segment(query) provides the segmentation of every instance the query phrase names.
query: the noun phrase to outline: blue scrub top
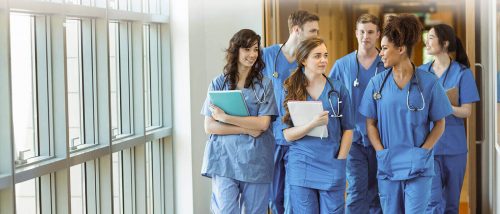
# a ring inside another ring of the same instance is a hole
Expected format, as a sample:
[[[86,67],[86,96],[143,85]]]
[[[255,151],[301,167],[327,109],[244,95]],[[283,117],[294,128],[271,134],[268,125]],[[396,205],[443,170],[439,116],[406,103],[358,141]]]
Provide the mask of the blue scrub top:
[[[457,87],[459,91],[459,103],[460,105],[479,101],[479,95],[471,70],[463,65],[455,61],[452,61],[450,69],[439,78],[439,82],[446,91],[454,87]],[[446,127],[443,134],[433,149],[436,155],[453,155],[462,154],[467,152],[467,148],[466,135],[463,118],[458,118],[452,114],[446,117]],[[434,73],[430,63],[419,66],[423,70],[430,71]]]
[[[328,130],[328,137],[322,139],[318,137],[305,136],[300,139],[290,143],[289,149],[287,155],[288,162],[286,167],[286,182],[293,185],[322,190],[327,190],[344,189],[346,184],[345,177],[345,166],[346,160],[338,160],[337,156],[340,148],[340,144],[343,131],[354,129],[354,118],[351,105],[350,97],[347,90],[340,81],[330,79],[335,89],[340,94],[341,102],[340,111],[343,116],[342,118],[329,117],[327,128]],[[325,111],[329,111],[329,115],[332,115],[332,109],[328,100],[328,93],[331,89],[329,84],[325,82],[325,87],[318,99],[322,104]],[[335,111],[337,108],[337,102],[333,102],[338,99],[335,96],[331,96]],[[281,95],[280,101],[284,101],[285,95]],[[309,95],[307,97],[308,102],[313,100]],[[290,128],[284,122],[283,128]],[[281,112],[285,111],[283,105],[281,105]]]
[[[355,51],[337,60],[330,72],[329,77],[340,80],[344,84],[351,95],[355,120],[355,124],[353,136],[353,142],[361,144],[365,146],[371,146],[366,129],[366,117],[359,113],[358,109],[364,92],[369,81],[375,74],[385,70],[379,56],[378,55],[368,69],[366,69],[359,63],[359,70],[358,79],[359,85],[356,87],[353,86],[358,70],[358,65],[356,57],[356,51]]]
[[[377,158],[378,170],[377,177],[380,179],[401,180],[405,180],[421,176],[434,176],[433,155],[432,150],[420,148],[423,144],[427,136],[430,132],[431,121],[437,121],[451,114],[452,112],[451,105],[446,95],[444,90],[434,74],[418,68],[416,72],[425,102],[424,110],[418,111],[409,111],[407,103],[407,96],[411,85],[409,99],[410,105],[420,107],[424,105],[414,76],[401,90],[396,84],[393,78],[393,73],[389,74],[385,84],[381,92],[382,98],[377,101],[373,99],[373,94],[380,90],[384,78],[390,70],[390,68],[372,78],[367,87],[361,102],[360,113],[369,118],[376,119],[380,138],[385,150],[377,151]]]
[[[281,50],[276,60],[276,57],[278,53],[281,46],[280,44],[276,44],[263,49],[262,58],[266,65],[263,71],[264,76],[265,76],[271,80],[274,88],[274,93],[276,100],[278,110],[281,108],[282,103],[277,101],[278,98],[280,98],[283,91],[283,85],[285,80],[294,72],[297,67],[296,61],[289,63],[285,56]],[[279,118],[278,118],[273,122],[272,127],[273,132],[277,145],[287,145],[286,141],[283,136],[282,129],[283,124],[281,119],[284,115],[284,112],[280,111],[278,113]],[[275,66],[276,63],[276,69],[278,74],[277,78],[273,77]]]
[[[220,135],[214,134],[210,135],[205,148],[202,170],[202,175],[209,177],[216,175],[231,178],[239,181],[255,183],[269,183],[272,181],[273,173],[274,138],[270,129],[268,129],[256,138],[249,135],[243,134]],[[265,116],[269,115],[274,120],[277,113],[272,84],[268,78],[264,77],[261,84],[255,84],[255,91],[263,103],[259,104],[252,87],[241,89],[251,116]],[[207,91],[222,90],[229,90],[229,84],[224,84],[224,75],[222,74],[212,80]],[[211,116],[211,111],[208,109],[210,102],[207,92],[207,96],[202,109],[201,114],[207,116]],[[255,78],[254,82],[260,81]]]

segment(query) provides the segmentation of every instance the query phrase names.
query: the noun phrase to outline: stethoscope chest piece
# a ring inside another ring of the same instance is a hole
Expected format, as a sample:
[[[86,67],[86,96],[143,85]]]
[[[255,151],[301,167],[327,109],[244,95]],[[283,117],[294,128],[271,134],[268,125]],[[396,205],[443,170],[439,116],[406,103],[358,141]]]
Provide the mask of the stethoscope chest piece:
[[[358,87],[359,86],[359,82],[357,78],[356,78],[353,83],[354,88],[355,87]]]
[[[278,78],[278,72],[276,71],[274,71],[272,75],[274,78]]]
[[[373,99],[376,100],[380,100],[381,98],[381,93],[379,92],[375,92],[373,95]]]

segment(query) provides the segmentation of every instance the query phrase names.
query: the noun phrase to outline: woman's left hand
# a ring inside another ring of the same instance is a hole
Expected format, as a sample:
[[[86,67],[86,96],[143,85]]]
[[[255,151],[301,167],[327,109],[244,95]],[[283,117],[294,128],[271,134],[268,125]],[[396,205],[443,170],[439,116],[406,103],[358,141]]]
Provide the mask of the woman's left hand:
[[[221,122],[225,122],[224,121],[227,115],[223,110],[216,106],[212,104],[210,104],[209,108],[212,114],[212,117],[216,120]]]

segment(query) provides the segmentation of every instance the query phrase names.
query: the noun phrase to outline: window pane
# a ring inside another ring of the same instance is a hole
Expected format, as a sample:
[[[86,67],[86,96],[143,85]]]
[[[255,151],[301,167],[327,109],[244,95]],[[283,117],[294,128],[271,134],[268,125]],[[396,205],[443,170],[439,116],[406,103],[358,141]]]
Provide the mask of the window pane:
[[[122,133],[121,129],[120,118],[121,113],[120,100],[120,73],[118,72],[119,64],[119,44],[118,31],[119,23],[113,22],[109,24],[109,54],[110,76],[111,112],[111,116],[112,134],[113,138]]]
[[[148,25],[144,25],[143,28],[143,61],[144,69],[143,67],[144,77],[144,83],[145,117],[145,123],[146,127],[148,127],[152,126],[152,116],[151,93],[151,77],[150,54],[150,26]]]
[[[73,149],[84,142],[82,131],[82,90],[83,86],[82,81],[82,73],[81,42],[81,20],[66,20],[66,37],[67,59],[67,84],[68,106],[68,118],[69,136],[70,146]]]
[[[74,214],[85,214],[86,205],[85,198],[85,165],[83,164],[77,164],[79,165],[72,166],[70,169],[71,196],[71,213]]]
[[[36,71],[34,67],[34,17],[24,14],[11,14],[10,22],[11,44],[11,65],[12,105],[14,133],[15,149],[16,158],[20,151],[24,151],[24,159],[30,158],[38,155],[37,118],[37,98]]]
[[[121,152],[116,152],[112,154],[113,185],[113,200],[114,204],[113,209],[113,213],[118,214],[122,213],[121,212],[122,202],[123,201],[122,196],[122,177],[121,156]]]
[[[21,183],[16,184],[15,189],[17,190],[15,191],[16,197],[16,210],[17,214],[32,214],[41,213],[37,210],[39,210],[39,206],[37,198],[38,198],[37,194],[37,179],[39,178],[35,178]]]
[[[146,201],[147,199],[147,213],[154,213],[153,210],[153,185],[152,166],[153,168],[152,159],[152,142],[147,142],[145,148],[146,146],[146,180],[147,190],[146,192],[147,196]]]

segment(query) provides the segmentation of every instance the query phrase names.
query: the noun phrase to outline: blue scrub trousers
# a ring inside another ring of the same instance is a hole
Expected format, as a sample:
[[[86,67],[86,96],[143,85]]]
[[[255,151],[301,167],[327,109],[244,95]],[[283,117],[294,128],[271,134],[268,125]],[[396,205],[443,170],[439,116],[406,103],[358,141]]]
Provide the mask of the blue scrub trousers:
[[[434,155],[434,167],[436,176],[434,176],[432,182],[431,199],[426,211],[426,213],[436,213],[440,214],[445,213],[459,213],[459,207],[460,195],[465,174],[467,159],[467,153],[456,155]]]
[[[290,206],[288,202],[288,195],[289,189],[288,185],[285,185],[286,171],[285,169],[286,165],[286,155],[290,146],[275,144],[274,165],[274,175],[273,182],[271,186],[271,209],[273,214],[280,214],[287,213],[291,213],[289,208]]]
[[[382,213],[382,212],[378,195],[377,170],[377,164],[376,153],[372,146],[365,146],[358,142],[353,142],[347,159],[346,178],[348,182],[346,204],[346,214],[375,213]]]
[[[305,187],[290,185],[290,200],[291,208],[293,213],[316,214],[343,214],[345,202],[344,201],[344,193],[345,189],[343,189],[328,191],[313,189]]]
[[[379,179],[378,182],[380,200],[383,213],[394,214],[398,213],[413,214],[420,214],[424,213],[430,200],[432,177],[418,177],[407,180],[395,181],[384,179]]]
[[[248,183],[225,177],[214,175],[212,178],[211,212],[215,214],[237,214],[244,213],[251,214],[249,213],[263,214],[267,212],[269,193],[269,183]]]

